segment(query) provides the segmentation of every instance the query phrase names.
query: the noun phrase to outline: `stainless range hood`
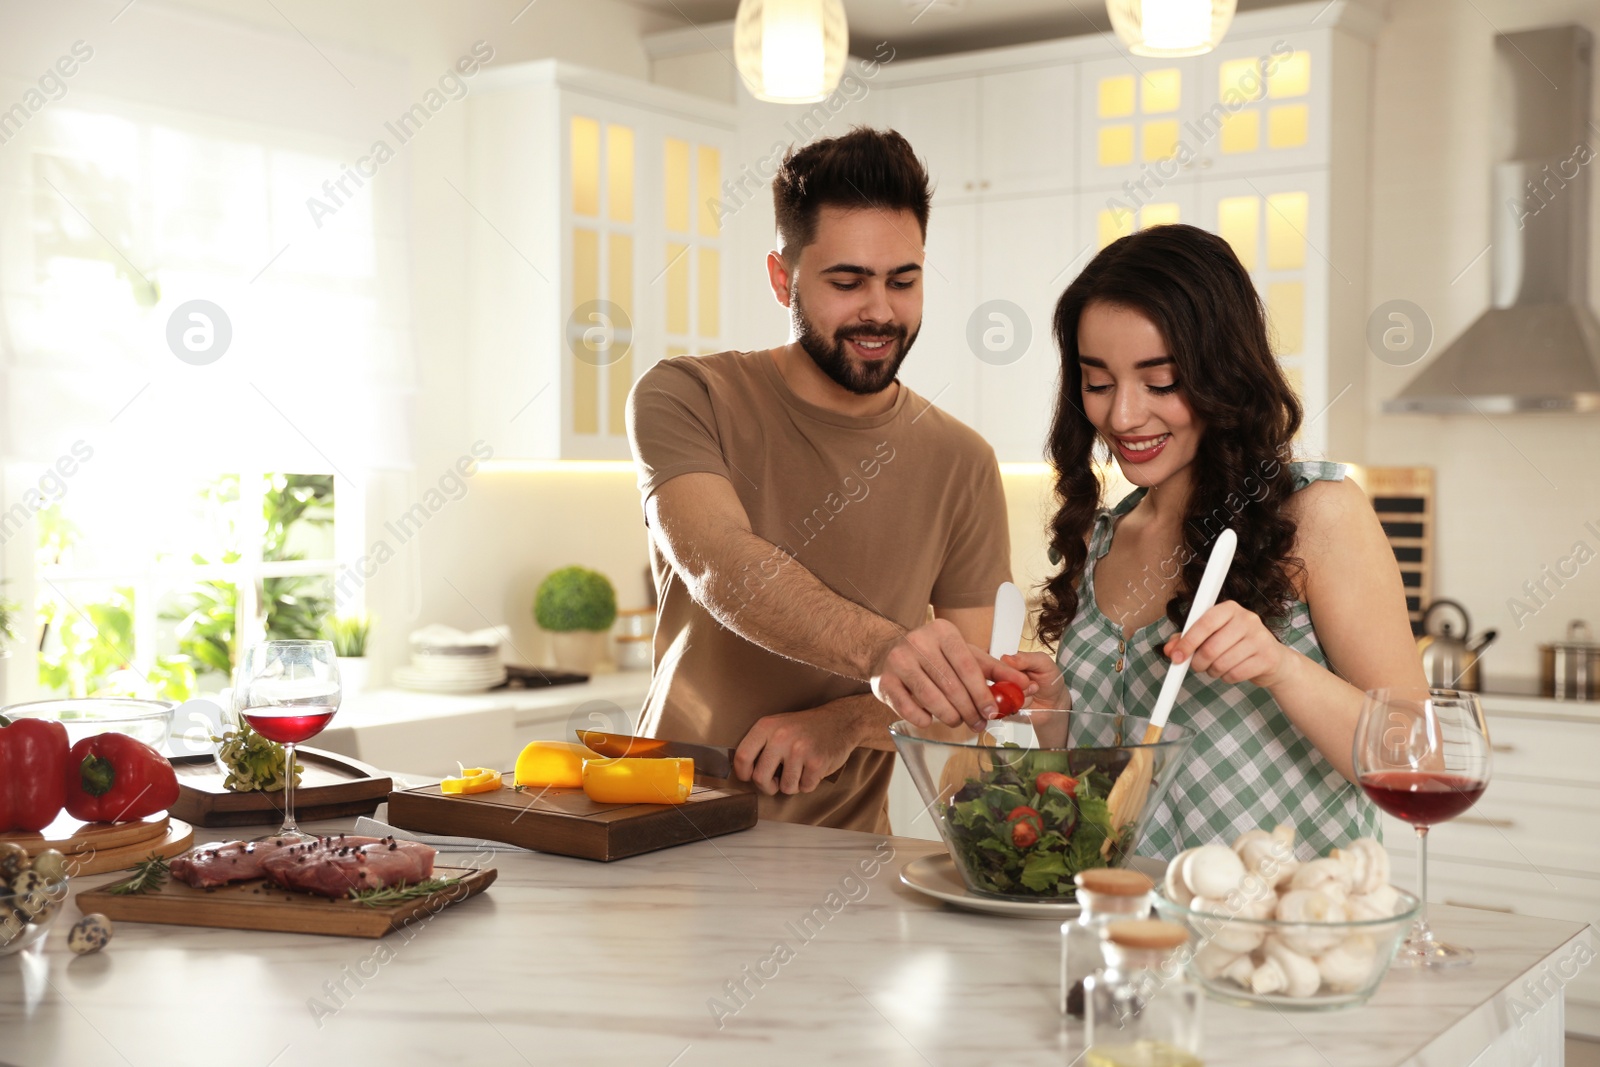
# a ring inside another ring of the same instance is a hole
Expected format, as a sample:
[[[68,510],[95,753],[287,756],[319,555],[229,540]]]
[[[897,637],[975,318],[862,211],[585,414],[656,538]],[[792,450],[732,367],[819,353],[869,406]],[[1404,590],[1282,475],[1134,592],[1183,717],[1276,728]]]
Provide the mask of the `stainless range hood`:
[[[1581,26],[1562,26],[1495,37],[1494,148],[1490,307],[1383,408],[1390,413],[1531,412],[1600,412],[1600,325],[1587,305],[1590,169],[1599,164],[1590,114],[1592,36]]]

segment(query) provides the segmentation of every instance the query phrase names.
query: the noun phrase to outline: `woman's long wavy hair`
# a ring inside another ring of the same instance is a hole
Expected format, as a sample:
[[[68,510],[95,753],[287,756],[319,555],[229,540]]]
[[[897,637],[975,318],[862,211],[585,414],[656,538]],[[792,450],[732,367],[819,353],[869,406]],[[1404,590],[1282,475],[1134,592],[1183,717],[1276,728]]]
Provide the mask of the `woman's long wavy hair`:
[[[1051,556],[1060,560],[1060,570],[1045,582],[1039,635],[1053,646],[1079,613],[1079,586],[1103,486],[1091,462],[1099,434],[1083,411],[1077,328],[1084,310],[1094,302],[1134,310],[1157,327],[1175,364],[1180,393],[1202,423],[1180,553],[1164,567],[1169,580],[1181,564],[1181,578],[1165,612],[1180,627],[1201,577],[1209,550],[1222,529],[1232,526],[1238,536],[1237,553],[1219,599],[1233,599],[1272,624],[1283,619],[1295,595],[1295,579],[1304,564],[1292,554],[1297,529],[1284,507],[1293,490],[1289,462],[1303,413],[1270,348],[1263,306],[1249,276],[1225,240],[1191,225],[1162,225],[1120,239],[1103,249],[1062,295],[1054,313],[1053,331],[1061,359],[1061,384],[1047,450],[1056,475],[1057,509],[1049,525]]]

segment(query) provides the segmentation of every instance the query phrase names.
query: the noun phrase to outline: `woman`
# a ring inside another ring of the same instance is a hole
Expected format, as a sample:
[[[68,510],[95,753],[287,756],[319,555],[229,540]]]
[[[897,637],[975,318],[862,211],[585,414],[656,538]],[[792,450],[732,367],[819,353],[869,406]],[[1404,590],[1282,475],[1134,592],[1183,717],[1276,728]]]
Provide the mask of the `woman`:
[[[1105,248],[1062,295],[1053,328],[1062,359],[1062,386],[1048,443],[1060,506],[1050,525],[1051,557],[1061,568],[1047,583],[1038,632],[1059,654],[1029,653],[1008,659],[1041,686],[1031,704],[1149,714],[1170,663],[1190,662],[1190,671],[1170,719],[1195,733],[1194,744],[1140,846],[1141,853],[1167,859],[1188,846],[1230,840],[1247,829],[1292,823],[1303,857],[1378,831],[1377,812],[1353,783],[1352,738],[1365,689],[1426,683],[1409,625],[1398,567],[1370,504],[1338,463],[1291,461],[1292,442],[1303,415],[1270,349],[1262,306],[1248,275],[1224,239],[1190,226],[1172,224],[1124,237]],[[1183,637],[1178,634],[1215,538],[1227,526],[1239,534],[1237,553],[1218,602]],[[1136,489],[1112,509],[1098,509],[1102,486],[1090,462],[1098,444],[1109,450]]]

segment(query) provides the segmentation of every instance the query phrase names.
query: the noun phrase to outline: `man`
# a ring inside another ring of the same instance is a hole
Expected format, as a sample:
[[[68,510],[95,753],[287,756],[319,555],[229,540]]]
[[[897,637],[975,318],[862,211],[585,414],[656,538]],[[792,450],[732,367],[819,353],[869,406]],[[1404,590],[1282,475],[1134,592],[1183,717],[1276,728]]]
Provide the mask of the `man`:
[[[1005,504],[993,450],[980,436],[895,380],[921,324],[923,251],[930,200],[927,172],[899,133],[860,129],[789,152],[773,183],[778,249],[766,258],[773,293],[791,314],[790,342],[773,350],[666,359],[643,375],[630,396],[628,426],[643,497],[659,599],[655,667],[640,729],[648,735],[736,747],[735,773],[763,791],[761,817],[887,833],[886,796],[895,757],[887,729],[896,708],[925,723],[924,707],[948,724],[975,723],[995,709],[985,678],[1029,679],[986,655],[996,587],[1011,578]]]

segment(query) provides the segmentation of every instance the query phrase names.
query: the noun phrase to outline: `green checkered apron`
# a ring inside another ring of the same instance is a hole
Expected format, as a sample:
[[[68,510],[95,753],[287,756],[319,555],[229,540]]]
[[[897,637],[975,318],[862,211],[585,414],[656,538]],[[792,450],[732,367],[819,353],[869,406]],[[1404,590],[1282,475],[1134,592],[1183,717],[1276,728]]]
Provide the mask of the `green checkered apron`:
[[[1304,860],[1320,856],[1358,836],[1379,836],[1379,813],[1356,786],[1346,781],[1288,718],[1268,691],[1251,683],[1231,684],[1190,672],[1169,720],[1195,733],[1194,745],[1136,849],[1140,855],[1169,860],[1182,849],[1212,842],[1229,843],[1246,830],[1290,823],[1297,828],[1297,852]],[[1116,519],[1130,511],[1145,494],[1141,488],[1096,517],[1085,574],[1080,581],[1078,615],[1062,637],[1059,657],[1075,708],[1146,717],[1152,709],[1170,663],[1160,650],[1178,628],[1165,616],[1135,632],[1124,644],[1122,628],[1101,614],[1094,596],[1094,568],[1110,547]],[[1278,639],[1323,666],[1327,665],[1305,602],[1294,601]],[[1295,462],[1290,467],[1296,491],[1318,480],[1343,480],[1345,466],[1328,462]],[[1073,744],[1112,743],[1110,738],[1092,739],[1073,730]]]

